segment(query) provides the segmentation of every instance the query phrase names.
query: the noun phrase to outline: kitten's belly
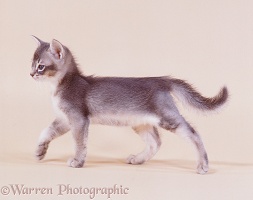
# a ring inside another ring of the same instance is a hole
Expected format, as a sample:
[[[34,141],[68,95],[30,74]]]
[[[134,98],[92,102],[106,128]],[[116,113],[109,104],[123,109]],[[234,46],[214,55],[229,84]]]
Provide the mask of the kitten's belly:
[[[140,125],[149,124],[155,126],[156,126],[159,124],[160,120],[157,116],[148,114],[102,114],[104,115],[101,114],[93,116],[90,119],[92,124],[98,124],[116,126],[136,126]]]

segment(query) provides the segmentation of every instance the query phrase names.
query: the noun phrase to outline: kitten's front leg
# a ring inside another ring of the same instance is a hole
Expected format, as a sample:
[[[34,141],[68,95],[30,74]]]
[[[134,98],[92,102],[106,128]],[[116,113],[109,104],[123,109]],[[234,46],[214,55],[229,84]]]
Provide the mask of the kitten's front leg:
[[[75,157],[68,160],[68,165],[71,167],[78,168],[83,167],[83,166],[85,162],[87,151],[88,130],[89,126],[89,120],[88,118],[84,118],[83,120],[78,119],[74,120],[71,127],[73,136],[75,141]]]
[[[53,121],[50,126],[46,128],[42,131],[40,136],[38,145],[35,156],[38,160],[42,160],[44,158],[48,148],[49,143],[54,139],[64,134],[70,130],[69,126],[64,122],[58,119],[57,119]]]

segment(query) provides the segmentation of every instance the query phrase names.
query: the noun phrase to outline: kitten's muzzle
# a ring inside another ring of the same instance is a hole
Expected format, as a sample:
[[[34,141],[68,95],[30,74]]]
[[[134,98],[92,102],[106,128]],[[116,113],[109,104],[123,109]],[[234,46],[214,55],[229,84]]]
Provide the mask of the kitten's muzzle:
[[[30,72],[30,76],[34,77],[37,73],[36,70],[37,69],[32,68],[32,70]]]
[[[39,75],[35,72],[32,72],[31,71],[30,76],[36,80],[37,80]]]

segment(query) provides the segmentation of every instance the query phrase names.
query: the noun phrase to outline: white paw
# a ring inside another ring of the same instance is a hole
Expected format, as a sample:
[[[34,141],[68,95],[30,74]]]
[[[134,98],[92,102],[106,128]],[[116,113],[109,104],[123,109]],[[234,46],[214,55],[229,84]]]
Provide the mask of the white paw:
[[[144,163],[146,161],[143,159],[141,159],[137,156],[133,155],[129,155],[127,159],[126,158],[126,163],[129,164],[134,164],[135,165]]]
[[[80,161],[74,158],[70,158],[67,163],[69,167],[78,168],[79,168],[83,167],[84,163],[84,160],[82,160]]]
[[[207,173],[209,169],[208,164],[199,164],[197,168],[197,173],[201,174],[202,175]]]

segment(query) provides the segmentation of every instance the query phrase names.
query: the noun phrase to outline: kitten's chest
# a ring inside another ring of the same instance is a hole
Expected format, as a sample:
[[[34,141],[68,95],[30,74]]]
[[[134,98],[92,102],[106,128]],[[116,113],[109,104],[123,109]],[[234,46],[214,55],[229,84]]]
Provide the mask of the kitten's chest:
[[[66,107],[65,105],[64,107],[64,102],[62,101],[60,97],[56,96],[52,96],[52,103],[54,112],[57,118],[64,120],[64,121],[68,121],[67,115],[65,114],[64,110],[66,110],[65,106]]]

